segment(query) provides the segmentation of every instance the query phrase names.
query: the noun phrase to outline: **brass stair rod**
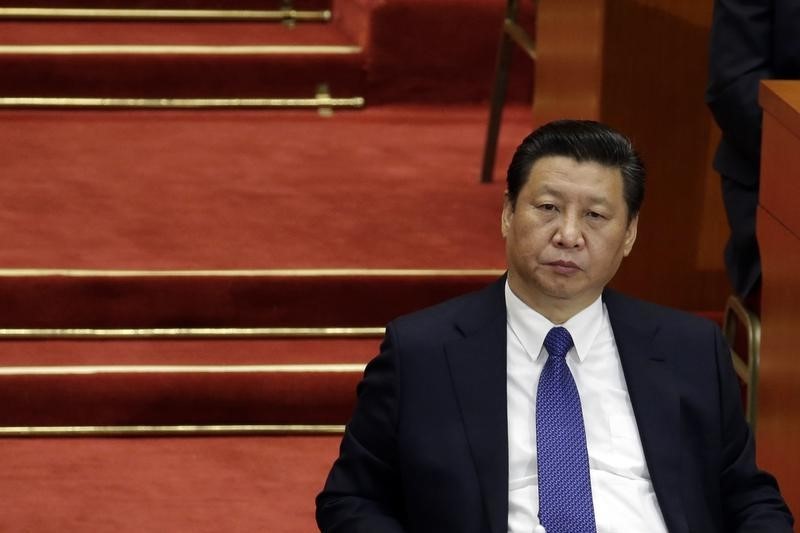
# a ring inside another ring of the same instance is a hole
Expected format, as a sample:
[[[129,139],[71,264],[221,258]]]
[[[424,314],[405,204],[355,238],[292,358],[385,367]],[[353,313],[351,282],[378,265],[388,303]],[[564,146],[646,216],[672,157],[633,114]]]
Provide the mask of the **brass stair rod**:
[[[137,436],[182,436],[223,435],[227,436],[242,435],[336,435],[344,433],[344,426],[331,424],[222,424],[218,425],[128,425],[66,426],[0,426],[0,438],[11,437],[17,438],[24,437],[36,438],[47,437],[114,437]]]
[[[0,328],[0,339],[129,339],[227,339],[310,338],[378,338],[384,334],[384,328],[379,326],[363,327],[332,326],[328,327],[188,327],[162,328]]]
[[[0,18],[5,19],[37,20],[46,19],[133,20],[187,20],[256,21],[289,22],[291,26],[296,22],[328,22],[333,18],[330,10],[307,11],[290,9],[268,10],[185,9],[99,8],[23,7],[0,7]]]
[[[94,107],[101,108],[106,107],[129,108],[164,108],[187,109],[223,108],[361,108],[366,104],[363,97],[340,98],[322,97],[317,96],[313,98],[130,98],[94,98],[72,97],[0,97],[0,108],[13,107],[60,107],[69,108]]]

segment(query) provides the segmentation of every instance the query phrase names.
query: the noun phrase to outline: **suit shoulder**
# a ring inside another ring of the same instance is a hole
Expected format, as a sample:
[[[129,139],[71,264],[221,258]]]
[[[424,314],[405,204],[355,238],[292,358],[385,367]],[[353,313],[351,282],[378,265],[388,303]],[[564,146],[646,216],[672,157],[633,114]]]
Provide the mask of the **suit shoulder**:
[[[708,318],[689,312],[632,297],[612,290],[607,290],[604,294],[604,300],[609,309],[609,313],[621,313],[626,317],[638,321],[652,323],[653,326],[690,332],[707,332],[711,329],[717,328],[718,324]]]

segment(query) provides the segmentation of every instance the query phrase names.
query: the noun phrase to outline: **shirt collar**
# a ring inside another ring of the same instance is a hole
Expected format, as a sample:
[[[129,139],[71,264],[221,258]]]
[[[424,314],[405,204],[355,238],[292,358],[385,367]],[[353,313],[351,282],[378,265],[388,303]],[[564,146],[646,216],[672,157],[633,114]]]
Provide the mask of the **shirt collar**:
[[[530,356],[536,359],[540,357],[544,340],[550,329],[557,326],[548,319],[524,303],[510,288],[507,280],[505,286],[505,296],[508,324]],[[573,339],[574,347],[569,353],[575,352],[579,361],[582,362],[588,354],[601,327],[604,313],[601,295],[595,301],[561,325],[568,330]]]

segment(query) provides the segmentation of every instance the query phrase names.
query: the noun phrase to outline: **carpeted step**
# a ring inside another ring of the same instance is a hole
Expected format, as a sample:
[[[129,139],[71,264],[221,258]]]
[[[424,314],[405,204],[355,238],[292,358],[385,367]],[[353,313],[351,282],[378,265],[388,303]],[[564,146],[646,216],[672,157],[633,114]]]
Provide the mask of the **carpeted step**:
[[[46,21],[72,20],[95,21],[203,21],[252,22],[256,21],[278,23],[291,27],[297,24],[326,23],[333,19],[330,2],[323,0],[300,0],[296,5],[290,0],[270,0],[266,2],[253,0],[237,0],[221,2],[217,0],[136,0],[111,2],[90,0],[84,1],[67,0],[54,2],[33,0],[21,2],[0,0],[0,20],[27,20]]]
[[[334,97],[364,95],[375,104],[410,102],[432,104],[484,103],[489,99],[504,11],[504,3],[493,0],[394,0],[339,0],[332,5],[334,24],[300,24],[297,28],[314,32],[327,25],[348,36],[338,49],[318,50],[306,56],[263,49],[271,41],[264,36],[253,38],[245,22],[212,28],[213,24],[163,23],[161,30],[154,23],[72,22],[0,22],[0,27],[0,68],[9,73],[0,86],[0,96],[38,97],[195,98],[310,97],[309,78],[313,87],[327,81]],[[507,94],[509,102],[530,103],[532,91],[532,62],[516,50]],[[217,49],[181,50],[170,35],[183,36],[194,32],[190,45],[203,46],[222,40]],[[524,2],[519,24],[533,31],[533,6]],[[263,48],[236,51],[226,39]],[[49,48],[8,48],[12,46],[46,44]],[[91,49],[86,47],[111,44],[116,48]],[[275,85],[285,84],[287,91],[271,91]],[[279,29],[290,30],[282,25],[267,24]],[[159,45],[157,49],[130,48]]]
[[[349,420],[355,401],[355,390],[363,371],[363,364],[339,365],[298,365],[261,365],[244,367],[229,365],[192,365],[181,368],[152,366],[118,367],[111,365],[87,368],[63,367],[21,367],[0,369],[0,428],[42,426],[174,426],[197,425],[343,425]]]
[[[0,97],[207,98],[312,98],[321,84],[327,84],[331,95],[341,97],[359,96],[364,90],[363,52],[343,32],[331,24],[301,25],[291,28],[277,24],[263,23],[99,22],[33,22],[3,21],[0,27]]]
[[[379,350],[378,337],[369,339],[326,339],[283,341],[206,340],[202,342],[182,340],[160,341],[0,341],[0,434],[31,432],[27,428],[62,428],[54,431],[69,432],[70,427],[100,428],[91,431],[110,431],[112,427],[134,432],[136,427],[158,427],[175,433],[177,426],[233,426],[270,426],[273,431],[289,431],[299,425],[319,432],[345,424],[350,417],[356,400],[355,392],[365,365]]]
[[[344,424],[348,420],[355,401],[355,389],[366,363],[377,353],[380,338],[365,339],[232,340],[112,341],[0,341],[0,435],[10,427],[233,425],[324,426]]]
[[[8,290],[1,298],[9,303],[0,334],[0,426],[190,425],[239,424],[344,424],[349,417],[364,364],[376,354],[385,323],[396,316],[484,286],[499,273],[392,272],[279,273],[237,276],[182,275],[76,275],[0,277]],[[155,326],[166,338],[151,338]],[[197,339],[195,327],[204,327]],[[55,332],[32,328],[59,328]],[[265,339],[264,326],[272,331]],[[95,328],[126,328],[121,331]]]
[[[496,56],[506,9],[506,2],[492,0],[353,0],[353,3],[369,10],[368,28],[363,36],[368,53],[366,98],[373,104],[413,101],[434,104],[487,102],[490,97],[495,70]],[[507,95],[508,102],[530,103],[533,91],[533,63],[515,46],[510,73]],[[535,2],[520,1],[518,23],[531,34],[535,33]],[[344,12],[355,10],[340,8],[335,9]]]
[[[0,222],[4,243],[0,250],[2,268],[179,270],[336,268],[467,269],[503,268],[503,243],[498,228],[504,183],[480,184],[478,178],[488,111],[483,107],[394,107],[373,108],[322,118],[310,112],[218,111],[7,111],[0,113],[0,158],[3,162],[0,196],[4,201]],[[530,109],[508,108],[501,134],[497,176],[518,142],[530,129]]]
[[[338,449],[340,436],[237,437],[178,438],[54,438],[0,439],[4,458],[0,487],[4,523],[7,531],[38,533],[82,532],[105,533],[178,532],[207,533],[229,532],[234,533],[308,533],[316,530],[313,499],[321,489]]]
[[[0,275],[0,300],[4,302],[0,315],[0,328],[113,328],[350,328],[381,327],[392,318],[486,286],[499,275],[501,271],[379,271],[358,270],[319,272],[314,271],[231,273],[220,271],[210,275],[186,273],[125,273],[103,272],[14,275]]]
[[[373,335],[360,337],[320,336],[314,338],[272,339],[257,338],[243,339],[239,338],[195,339],[184,338],[172,339],[58,339],[0,339],[0,368],[19,367],[94,367],[108,365],[128,366],[247,365],[281,365],[298,364],[321,365],[336,364],[357,365],[365,363],[378,353],[383,328]]]
[[[121,46],[125,45],[148,46],[190,46],[213,45],[247,46],[251,45],[292,46],[348,46],[352,44],[348,36],[332,24],[302,25],[291,28],[274,24],[239,22],[194,22],[190,23],[144,22],[53,21],[49,22],[27,21],[2,21],[0,25],[0,46],[40,45],[45,46]]]

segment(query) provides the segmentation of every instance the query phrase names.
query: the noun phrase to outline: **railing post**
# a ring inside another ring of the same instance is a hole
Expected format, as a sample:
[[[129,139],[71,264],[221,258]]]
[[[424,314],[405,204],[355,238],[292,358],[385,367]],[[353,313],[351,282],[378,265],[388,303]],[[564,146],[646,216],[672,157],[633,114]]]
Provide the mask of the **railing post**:
[[[498,140],[507,87],[512,48],[512,40],[506,29],[510,22],[515,25],[518,11],[518,0],[507,0],[506,15],[501,34],[497,57],[494,84],[492,92],[490,113],[484,150],[482,168],[480,179],[481,183],[488,183],[492,182]]]

